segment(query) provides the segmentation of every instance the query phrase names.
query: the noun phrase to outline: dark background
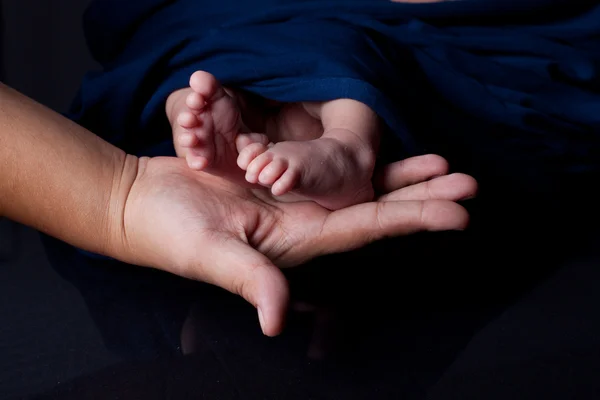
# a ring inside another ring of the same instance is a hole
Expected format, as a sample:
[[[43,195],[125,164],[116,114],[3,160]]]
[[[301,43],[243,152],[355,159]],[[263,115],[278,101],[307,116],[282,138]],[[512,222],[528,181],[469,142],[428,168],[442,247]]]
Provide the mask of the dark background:
[[[78,293],[69,283],[59,278],[49,265],[36,232],[0,219],[0,399],[20,397],[48,389],[65,380],[96,370],[113,362],[112,356],[105,349]],[[95,66],[87,51],[81,28],[81,16],[89,0],[0,0],[0,80],[49,107],[61,112],[65,111],[74,95],[85,72]]]
[[[562,398],[599,398],[598,394],[576,397],[577,389],[592,391],[590,382],[597,382],[600,316],[597,312],[600,296],[595,284],[599,280],[598,255],[594,254],[591,262],[566,266],[563,271],[525,299],[521,306],[510,309],[469,344],[467,350],[433,392],[435,399],[489,399],[493,397],[507,399],[524,398],[528,399],[549,398],[563,384]],[[100,369],[118,361],[106,350],[78,292],[50,268],[36,232],[0,218],[0,400],[18,398],[47,390],[58,384]],[[81,29],[81,16],[89,0],[0,0],[0,80],[58,112],[64,112],[74,95],[84,73],[95,66],[87,51]],[[583,362],[584,357],[594,356],[594,362]],[[529,393],[521,389],[530,385],[533,389]],[[489,268],[489,264],[483,263],[481,269]],[[594,253],[600,248],[595,241]],[[525,262],[515,258],[515,264]]]

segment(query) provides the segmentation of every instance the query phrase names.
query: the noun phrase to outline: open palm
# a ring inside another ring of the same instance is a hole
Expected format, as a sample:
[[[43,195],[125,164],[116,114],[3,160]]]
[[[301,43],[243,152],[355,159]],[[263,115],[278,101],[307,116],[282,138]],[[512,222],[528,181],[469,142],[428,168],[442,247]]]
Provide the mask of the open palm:
[[[424,156],[393,165],[382,175],[381,186],[387,194],[377,201],[331,212],[312,202],[280,203],[257,191],[245,189],[222,178],[190,170],[182,159],[165,157],[142,160],[139,173],[130,193],[125,207],[123,244],[134,257],[127,262],[162,269],[181,276],[214,284],[244,297],[258,309],[263,331],[268,335],[275,335],[281,331],[288,300],[287,282],[278,267],[293,267],[318,256],[357,248],[384,237],[403,235],[425,230],[463,229],[469,220],[466,211],[454,201],[475,195],[476,185],[472,178],[458,174],[441,177],[427,181],[430,177],[445,173],[445,161],[435,156]]]

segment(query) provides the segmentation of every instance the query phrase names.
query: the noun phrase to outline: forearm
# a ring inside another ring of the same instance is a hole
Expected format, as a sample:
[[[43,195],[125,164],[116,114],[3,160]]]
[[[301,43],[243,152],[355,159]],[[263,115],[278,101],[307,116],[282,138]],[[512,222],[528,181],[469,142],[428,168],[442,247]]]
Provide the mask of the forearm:
[[[32,227],[66,242],[89,251],[114,256],[122,230],[124,204],[128,193],[137,173],[137,158],[128,155],[83,128],[37,103],[0,84],[0,215]]]

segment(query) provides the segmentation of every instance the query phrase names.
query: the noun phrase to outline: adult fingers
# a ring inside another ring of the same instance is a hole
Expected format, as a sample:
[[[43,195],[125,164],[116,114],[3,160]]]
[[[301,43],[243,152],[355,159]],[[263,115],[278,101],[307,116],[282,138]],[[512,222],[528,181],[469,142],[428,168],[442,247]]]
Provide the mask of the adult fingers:
[[[473,198],[477,194],[478,186],[476,181],[471,176],[459,173],[441,176],[430,180],[415,184],[410,185],[394,191],[380,197],[378,201],[394,201],[417,200],[427,200],[431,199],[457,201]]]
[[[316,255],[321,255],[347,251],[359,248],[377,240],[385,238],[412,234],[422,231],[464,230],[468,226],[469,217],[467,211],[461,206],[454,202],[445,200],[426,200],[422,201],[394,201],[365,203],[333,212],[325,220],[320,234],[313,244]]]
[[[374,176],[374,187],[381,193],[389,193],[401,188],[428,180],[434,177],[448,174],[449,166],[445,159],[436,155],[430,154],[426,155],[413,157],[386,165],[376,172]]]

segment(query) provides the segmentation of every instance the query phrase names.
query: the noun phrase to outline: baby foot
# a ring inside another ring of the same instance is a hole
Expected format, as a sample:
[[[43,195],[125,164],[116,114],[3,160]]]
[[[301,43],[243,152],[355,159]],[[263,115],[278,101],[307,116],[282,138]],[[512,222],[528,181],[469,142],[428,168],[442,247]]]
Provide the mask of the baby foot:
[[[361,152],[353,146],[331,138],[322,138],[308,141],[286,141],[275,144],[252,143],[241,149],[238,159],[238,166],[246,172],[245,179],[250,183],[270,187],[273,195],[279,197],[291,192],[305,199],[314,201],[326,208],[333,210],[372,200],[374,193],[371,181],[373,170],[373,164],[368,157],[361,157]]]
[[[244,181],[243,176],[236,164],[238,153],[236,146],[236,140],[241,132],[245,130],[241,117],[241,113],[235,98],[232,94],[226,91],[212,74],[202,71],[197,71],[190,77],[190,88],[175,93],[181,98],[170,101],[174,104],[170,113],[176,117],[171,118],[175,145],[178,155],[185,158],[190,168],[197,171],[201,170],[237,181]],[[251,137],[252,141],[268,142],[265,137]]]

